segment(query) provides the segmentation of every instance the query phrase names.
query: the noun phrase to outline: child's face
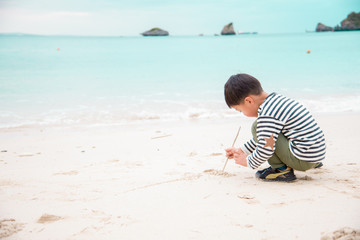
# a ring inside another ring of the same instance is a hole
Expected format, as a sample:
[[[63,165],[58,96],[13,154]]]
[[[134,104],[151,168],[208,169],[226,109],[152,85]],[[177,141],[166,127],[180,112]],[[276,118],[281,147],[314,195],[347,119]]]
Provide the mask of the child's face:
[[[245,116],[250,117],[257,117],[258,115],[258,111],[257,113],[258,108],[256,104],[254,104],[254,102],[245,100],[244,102],[237,105],[234,105],[231,107],[238,111],[243,113]]]

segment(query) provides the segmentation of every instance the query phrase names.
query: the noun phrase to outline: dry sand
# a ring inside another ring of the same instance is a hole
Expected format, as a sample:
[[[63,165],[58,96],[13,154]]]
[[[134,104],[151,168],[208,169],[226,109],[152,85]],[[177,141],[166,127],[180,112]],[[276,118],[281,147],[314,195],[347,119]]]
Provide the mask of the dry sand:
[[[292,183],[276,183],[262,182],[254,178],[255,171],[235,165],[230,159],[224,173],[220,172],[225,162],[224,148],[231,145],[240,124],[242,128],[236,146],[250,137],[250,126],[253,119],[240,118],[211,120],[195,120],[191,122],[151,123],[111,127],[36,127],[5,129],[0,130],[0,239],[62,239],[213,239],[359,239],[360,219],[360,164],[358,155],[360,130],[360,114],[350,113],[345,115],[326,115],[316,116],[327,137],[328,152],[323,168],[304,172],[295,172],[299,180]]]

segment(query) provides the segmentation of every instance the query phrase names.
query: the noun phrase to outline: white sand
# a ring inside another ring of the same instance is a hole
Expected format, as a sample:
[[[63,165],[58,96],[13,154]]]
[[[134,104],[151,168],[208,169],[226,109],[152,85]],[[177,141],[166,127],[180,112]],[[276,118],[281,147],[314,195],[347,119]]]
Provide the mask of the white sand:
[[[360,130],[360,114],[347,114],[342,116],[330,115],[316,116],[327,137],[328,153],[323,168],[306,172],[295,172],[299,180],[293,183],[272,183],[255,180],[255,170],[238,166],[230,160],[226,168],[226,174],[218,174],[225,164],[224,148],[232,145],[238,126],[243,126],[236,146],[250,137],[250,126],[253,119],[240,118],[186,122],[135,124],[127,126],[83,128],[79,127],[23,128],[0,130],[0,238],[13,239],[87,239],[278,239],[321,239],[322,233],[329,234],[345,227],[360,229],[360,164],[358,155]]]

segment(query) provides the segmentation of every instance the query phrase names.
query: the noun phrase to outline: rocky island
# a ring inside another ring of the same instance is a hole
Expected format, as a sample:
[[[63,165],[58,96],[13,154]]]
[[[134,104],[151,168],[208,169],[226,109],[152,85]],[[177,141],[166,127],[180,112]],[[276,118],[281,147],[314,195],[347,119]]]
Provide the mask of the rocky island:
[[[235,35],[234,26],[233,28],[233,23],[228,23],[230,24],[225,25],[222,31],[221,30],[221,35]]]
[[[164,30],[160,28],[153,28],[149,30],[142,33],[140,33],[144,36],[168,36],[169,34],[169,32]]]
[[[329,26],[327,26],[321,23],[318,23],[317,27],[316,28],[316,32],[322,32],[333,31],[333,28]]]
[[[319,22],[316,28],[316,32],[338,31],[347,31],[360,30],[360,11],[359,13],[351,12],[347,17],[347,18],[342,21],[340,27],[338,24],[337,26],[333,28],[329,26],[327,26]]]

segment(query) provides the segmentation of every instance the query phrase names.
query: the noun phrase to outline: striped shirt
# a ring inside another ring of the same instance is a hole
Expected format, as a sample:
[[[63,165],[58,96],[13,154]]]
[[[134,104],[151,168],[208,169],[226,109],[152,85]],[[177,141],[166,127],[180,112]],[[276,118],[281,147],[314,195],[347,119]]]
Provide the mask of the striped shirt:
[[[276,141],[281,132],[289,141],[289,148],[293,155],[300,160],[312,162],[317,162],[323,160],[325,157],[326,147],[324,134],[311,114],[303,105],[296,101],[281,95],[275,93],[271,93],[260,106],[258,110],[257,127],[256,133],[258,142],[255,142],[254,138],[245,143],[241,149],[248,154],[247,160],[248,166],[254,169],[258,167],[269,159],[274,153],[276,146],[270,139],[274,139]]]

